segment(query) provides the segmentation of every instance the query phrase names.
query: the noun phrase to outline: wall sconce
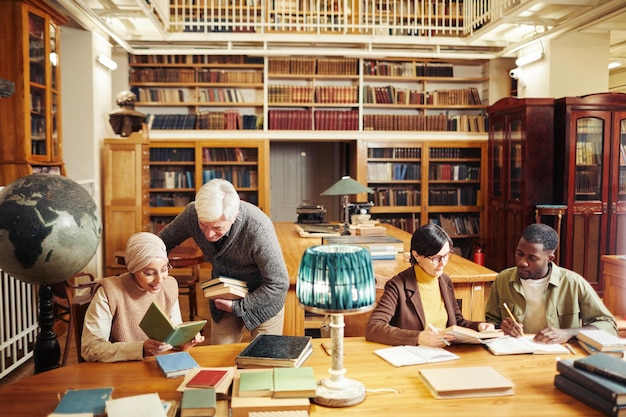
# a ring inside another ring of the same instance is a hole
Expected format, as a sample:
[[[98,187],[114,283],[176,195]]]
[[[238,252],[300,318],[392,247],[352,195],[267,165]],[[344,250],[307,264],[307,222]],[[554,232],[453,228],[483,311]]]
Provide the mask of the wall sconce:
[[[111,71],[112,71],[116,70],[118,66],[117,63],[110,58],[102,54],[100,54],[96,57],[96,61],[103,66]]]

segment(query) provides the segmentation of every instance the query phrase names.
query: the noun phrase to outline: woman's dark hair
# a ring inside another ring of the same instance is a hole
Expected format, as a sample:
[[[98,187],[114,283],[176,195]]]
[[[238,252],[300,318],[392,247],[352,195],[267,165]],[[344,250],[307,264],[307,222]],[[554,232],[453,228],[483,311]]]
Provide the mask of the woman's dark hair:
[[[435,224],[427,224],[420,227],[413,233],[410,246],[411,250],[410,262],[414,265],[418,261],[412,256],[412,251],[415,250],[418,255],[429,257],[435,255],[439,252],[447,241],[452,251],[453,241],[445,231],[443,228]]]

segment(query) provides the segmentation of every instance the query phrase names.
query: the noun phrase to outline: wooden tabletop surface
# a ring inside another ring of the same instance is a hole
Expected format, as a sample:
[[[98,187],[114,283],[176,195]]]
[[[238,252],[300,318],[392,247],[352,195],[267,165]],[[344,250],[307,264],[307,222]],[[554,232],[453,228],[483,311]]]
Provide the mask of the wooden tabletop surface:
[[[336,416],[340,413],[347,416],[396,416],[409,414],[438,417],[452,415],[456,417],[496,416],[552,417],[565,416],[601,416],[602,414],[554,388],[553,382],[556,371],[556,355],[525,355],[495,356],[479,345],[458,345],[447,348],[462,358],[455,361],[395,368],[374,354],[374,350],[386,346],[368,342],[361,338],[346,338],[344,348],[345,353],[344,364],[348,378],[359,380],[369,390],[394,389],[397,393],[387,391],[369,392],[364,402],[355,406],[338,409],[311,405],[311,416]],[[164,378],[153,357],[140,361],[109,363],[83,363],[71,365],[25,378],[0,388],[0,400],[3,415],[15,417],[32,417],[45,416],[53,411],[61,394],[70,388],[114,387],[113,397],[117,398],[146,393],[157,392],[162,399],[180,400],[182,394],[176,390],[182,378]],[[490,365],[515,384],[514,396],[436,400],[419,379],[418,372],[421,367],[465,367]],[[205,367],[234,365],[236,356],[247,344],[193,347],[190,352],[200,365]],[[314,353],[302,366],[313,366],[316,379],[327,378],[331,359],[319,345],[329,339],[313,339]],[[582,350],[575,346],[579,356],[564,355],[564,357],[582,357]]]

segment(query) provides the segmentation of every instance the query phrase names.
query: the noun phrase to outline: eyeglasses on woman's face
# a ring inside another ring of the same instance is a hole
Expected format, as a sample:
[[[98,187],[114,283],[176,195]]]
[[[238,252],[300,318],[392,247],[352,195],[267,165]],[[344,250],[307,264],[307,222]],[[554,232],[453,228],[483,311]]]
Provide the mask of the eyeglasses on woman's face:
[[[432,265],[438,265],[440,264],[448,261],[452,253],[452,251],[449,252],[445,254],[430,257],[428,256],[424,256],[427,258],[434,264]]]

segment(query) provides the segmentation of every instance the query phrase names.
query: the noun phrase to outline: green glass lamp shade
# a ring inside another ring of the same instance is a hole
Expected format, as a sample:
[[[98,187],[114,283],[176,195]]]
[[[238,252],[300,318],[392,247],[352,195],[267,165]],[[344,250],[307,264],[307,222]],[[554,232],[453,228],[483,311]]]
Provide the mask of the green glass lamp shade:
[[[296,293],[299,301],[307,310],[318,313],[351,313],[364,312],[374,307],[376,291],[371,255],[367,248],[351,245],[322,245],[308,248],[305,252],[300,264],[296,289]]]

